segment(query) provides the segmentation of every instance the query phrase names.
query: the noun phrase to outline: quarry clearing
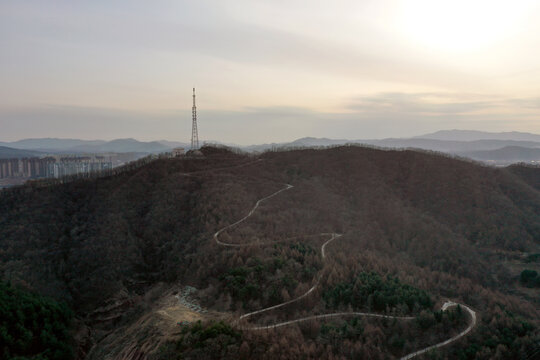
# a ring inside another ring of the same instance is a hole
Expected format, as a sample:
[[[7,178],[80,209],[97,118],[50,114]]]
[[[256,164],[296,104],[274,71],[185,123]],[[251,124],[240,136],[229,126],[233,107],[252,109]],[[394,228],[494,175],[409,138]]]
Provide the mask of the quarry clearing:
[[[186,289],[194,289],[183,285],[168,286],[163,284],[157,284],[141,298],[137,306],[143,314],[135,321],[120,327],[105,336],[99,343],[99,347],[94,347],[87,358],[92,359],[106,359],[110,360],[135,359],[144,359],[150,353],[157,351],[164,343],[177,339],[183,327],[194,322],[212,319],[223,319],[226,315],[215,312],[209,312],[199,307],[195,300],[189,297],[182,301],[181,294],[186,293]],[[195,291],[191,290],[190,294]]]

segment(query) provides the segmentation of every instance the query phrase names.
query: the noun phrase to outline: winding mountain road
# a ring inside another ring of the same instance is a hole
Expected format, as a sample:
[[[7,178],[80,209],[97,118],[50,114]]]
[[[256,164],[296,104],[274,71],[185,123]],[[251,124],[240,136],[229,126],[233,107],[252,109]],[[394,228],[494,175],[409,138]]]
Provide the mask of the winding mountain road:
[[[320,275],[318,275],[315,284],[307,291],[303,294],[295,298],[285,302],[269,307],[252,312],[244,314],[245,315],[240,316],[239,320],[245,320],[250,317],[258,314],[276,309],[290,304],[298,301],[304,298],[310,294],[318,287],[320,279]],[[331,235],[331,238],[328,240],[321,246],[322,256],[324,259],[325,255],[324,250],[326,245],[335,239],[341,236],[340,234],[328,234],[324,233],[320,235]],[[248,327],[244,329],[251,330],[257,330],[256,327]]]
[[[279,190],[272,194],[257,201],[255,205],[247,215],[234,223],[227,226],[219,230],[214,234],[213,238],[219,245],[231,247],[235,247],[250,246],[254,243],[237,244],[233,243],[226,243],[219,240],[219,235],[223,232],[243,222],[251,216],[255,211],[259,207],[260,203],[273,197],[284,191],[291,189],[293,186],[289,184],[286,184],[286,187],[280,190]],[[254,244],[260,244],[259,242]]]
[[[253,331],[275,329],[281,327],[312,320],[354,316],[394,319],[409,321],[415,319],[415,317],[405,317],[359,312],[344,312],[315,315],[264,326],[242,326],[238,324],[242,321],[245,321],[252,316],[280,308],[298,301],[306,297],[316,290],[320,281],[320,274],[318,274],[315,283],[311,288],[301,295],[288,301],[272,306],[241,315],[235,324],[243,330]],[[219,238],[220,234],[227,230],[236,226],[248,219],[252,215],[262,202],[270,199],[294,187],[293,185],[285,184],[285,187],[263,198],[259,199],[247,215],[237,221],[218,230],[212,237],[218,245],[229,247],[238,247],[273,244],[274,242],[263,243],[259,242],[242,244],[222,242]],[[437,344],[425,348],[406,355],[400,359],[405,360],[410,359],[434,349],[439,348],[454,342],[466,335],[476,326],[476,314],[472,309],[465,305],[456,303],[451,301],[446,301],[441,308],[444,311],[450,307],[459,305],[464,308],[471,316],[471,321],[468,327],[457,335]],[[342,236],[342,234],[332,233],[321,233],[320,236],[331,236],[328,240],[321,245],[321,256],[323,260],[326,258],[326,246],[334,240]]]
[[[401,360],[407,360],[427,352],[436,348],[439,348],[449,344],[455,341],[469,333],[474,327],[477,321],[476,317],[476,313],[472,309],[465,305],[456,303],[451,301],[447,301],[442,306],[441,310],[445,311],[448,307],[460,305],[462,307],[470,314],[471,318],[471,322],[467,328],[455,336],[437,344],[428,347],[409,354],[401,358]]]

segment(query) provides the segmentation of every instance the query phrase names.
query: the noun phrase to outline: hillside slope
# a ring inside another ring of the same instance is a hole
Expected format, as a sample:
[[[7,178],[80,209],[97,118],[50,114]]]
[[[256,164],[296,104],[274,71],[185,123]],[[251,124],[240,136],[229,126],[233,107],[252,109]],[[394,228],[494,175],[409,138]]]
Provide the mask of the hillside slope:
[[[479,330],[455,345],[438,350],[447,357],[481,358],[521,355],[532,349],[538,337],[538,297],[523,289],[508,262],[519,262],[523,253],[538,252],[540,244],[540,192],[537,187],[538,175],[519,168],[495,169],[437,155],[411,151],[384,151],[353,146],[329,149],[265,153],[255,158],[206,147],[204,159],[162,159],[115,176],[39,188],[21,187],[0,194],[0,271],[3,278],[68,302],[89,331],[82,354],[93,344],[96,353],[103,335],[132,325],[146,311],[141,301],[159,283],[191,285],[201,290],[196,295],[206,309],[224,314],[241,313],[276,304],[305,291],[320,273],[320,290],[302,304],[260,317],[261,324],[315,311],[322,312],[349,306],[372,306],[367,302],[344,303],[326,295],[373,272],[427,292],[433,300],[432,309],[449,297],[470,305],[480,314]],[[361,321],[363,337],[338,332],[331,341],[322,333],[307,334],[304,330],[284,329],[280,336],[295,342],[313,357],[345,356],[341,344],[348,341],[361,358],[399,356],[444,337],[452,329],[426,327],[375,322]],[[257,200],[282,189],[285,183],[295,187],[263,204],[248,221],[222,235],[228,243],[271,242],[277,245],[225,249],[216,245],[212,237],[215,231],[242,218]],[[329,248],[329,260],[323,265],[316,251],[321,244],[320,233],[342,233],[342,237]],[[271,341],[263,335],[243,334],[253,355]],[[429,316],[414,306],[407,309],[399,305],[388,305],[384,311]],[[278,354],[268,348],[269,357]],[[399,341],[390,335],[400,333]],[[128,346],[137,349],[137,342]]]
[[[17,149],[3,146],[0,146],[0,159],[20,158],[29,157],[34,157],[42,155],[42,153],[36,151],[24,150]]]
[[[515,165],[514,165],[507,168],[509,172],[510,172],[516,175],[524,181],[535,189],[540,191],[540,166]]]

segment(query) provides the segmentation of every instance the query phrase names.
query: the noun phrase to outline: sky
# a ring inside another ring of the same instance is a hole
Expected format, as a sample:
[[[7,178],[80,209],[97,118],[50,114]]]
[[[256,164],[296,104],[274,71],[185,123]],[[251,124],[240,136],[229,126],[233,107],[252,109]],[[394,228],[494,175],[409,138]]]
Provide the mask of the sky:
[[[354,139],[405,137],[446,129],[540,132],[540,2],[529,0],[500,1],[496,0],[350,0],[319,1],[315,0],[272,0],[196,1],[166,0],[21,1],[1,0],[0,5],[0,141],[14,141],[22,138],[53,137],[91,139],[135,138],[148,141],[164,139],[188,142],[191,135],[192,87],[197,89],[199,139],[244,145],[287,141],[306,136]]]

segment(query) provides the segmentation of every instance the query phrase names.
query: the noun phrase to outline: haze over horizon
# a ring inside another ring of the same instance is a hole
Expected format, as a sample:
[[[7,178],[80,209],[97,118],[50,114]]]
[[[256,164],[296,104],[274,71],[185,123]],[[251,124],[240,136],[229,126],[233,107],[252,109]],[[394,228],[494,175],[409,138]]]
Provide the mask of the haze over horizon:
[[[136,138],[142,140],[189,140],[191,123],[191,87],[197,87],[200,138],[244,145],[288,141],[306,136],[355,139],[409,137],[444,129],[540,132],[540,43],[540,5],[533,1],[455,1],[443,4],[422,0],[405,1],[338,1],[322,5],[306,1],[284,2],[155,1],[151,4],[141,1],[93,2],[77,3],[66,1],[3,1],[0,7],[0,141],[48,137],[93,139]]]

